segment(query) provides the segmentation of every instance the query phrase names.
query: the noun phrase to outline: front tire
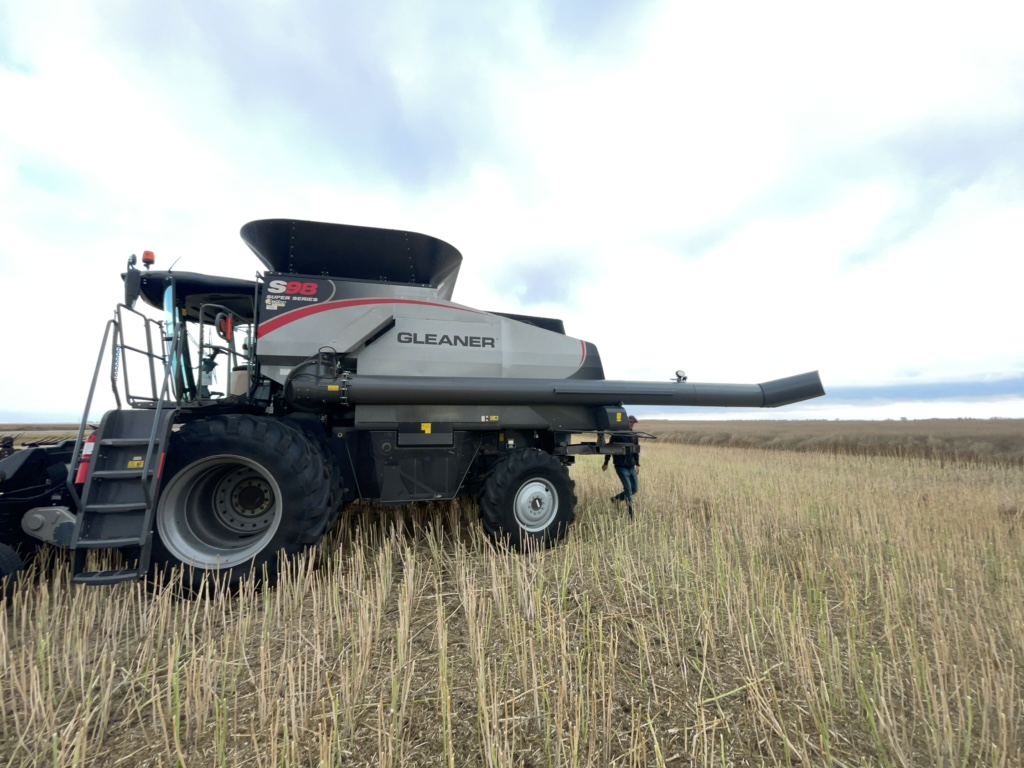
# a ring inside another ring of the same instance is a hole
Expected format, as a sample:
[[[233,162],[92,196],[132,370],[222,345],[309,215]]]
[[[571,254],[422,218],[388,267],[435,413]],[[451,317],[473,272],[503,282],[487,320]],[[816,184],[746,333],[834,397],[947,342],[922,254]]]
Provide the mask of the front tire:
[[[485,481],[480,501],[481,518],[485,530],[494,540],[505,541],[520,552],[536,546],[548,547],[562,539],[575,518],[576,497],[574,491],[575,485],[566,468],[559,460],[542,450],[531,448],[506,455],[498,461]]]
[[[245,415],[226,415],[188,424],[172,436],[168,449],[163,483],[156,509],[153,560],[159,572],[183,565],[181,579],[184,587],[197,592],[206,575],[233,588],[248,574],[276,579],[280,552],[290,556],[319,541],[331,511],[329,503],[330,488],[321,453],[303,434],[272,419]]]

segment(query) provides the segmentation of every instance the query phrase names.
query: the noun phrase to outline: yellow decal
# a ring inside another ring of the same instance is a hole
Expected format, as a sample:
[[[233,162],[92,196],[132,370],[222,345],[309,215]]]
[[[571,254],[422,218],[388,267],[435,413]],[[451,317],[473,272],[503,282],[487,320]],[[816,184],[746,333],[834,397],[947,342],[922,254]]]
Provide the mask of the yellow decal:
[[[616,413],[616,420],[617,422],[621,422],[622,420],[622,414],[623,413],[620,412]]]
[[[426,434],[431,434],[431,430],[432,426],[431,423],[421,423],[421,431]]]
[[[330,391],[338,391],[340,390],[340,386],[338,385],[327,385],[327,390]]]
[[[144,466],[144,461],[140,459],[136,459],[132,460],[129,460],[127,466],[128,469],[142,469]]]

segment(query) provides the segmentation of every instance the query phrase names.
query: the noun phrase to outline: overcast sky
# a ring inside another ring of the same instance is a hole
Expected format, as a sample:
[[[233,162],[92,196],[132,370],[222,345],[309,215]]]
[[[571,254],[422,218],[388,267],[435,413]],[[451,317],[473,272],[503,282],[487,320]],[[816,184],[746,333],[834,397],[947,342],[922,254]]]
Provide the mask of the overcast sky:
[[[1024,416],[1024,312],[1024,4],[1006,3],[743,3],[560,1],[475,2],[189,1],[163,3],[0,0],[0,280],[4,295],[0,341],[0,419],[78,416],[84,403],[103,328],[122,292],[119,275],[129,254],[152,249],[160,267],[252,278],[260,264],[237,236],[241,224],[257,218],[286,217],[420,231],[453,243],[465,257],[454,300],[477,308],[563,318],[569,334],[597,344],[609,379],[663,380],[682,367],[693,381],[756,382],[818,368],[830,396],[772,415],[840,417]]]

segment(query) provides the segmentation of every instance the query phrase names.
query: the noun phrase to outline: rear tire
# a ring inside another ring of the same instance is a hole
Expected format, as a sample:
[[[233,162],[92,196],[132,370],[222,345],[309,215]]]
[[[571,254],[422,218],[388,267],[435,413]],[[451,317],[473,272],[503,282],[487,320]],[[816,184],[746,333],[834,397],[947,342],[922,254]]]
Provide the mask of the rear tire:
[[[499,459],[484,483],[484,490],[480,497],[480,512],[485,531],[495,540],[506,541],[520,552],[536,546],[547,547],[562,539],[575,518],[576,497],[574,491],[575,486],[566,466],[553,456],[539,449],[531,448],[509,454]]]
[[[190,423],[171,436],[159,499],[156,506],[153,562],[159,573],[182,565],[181,584],[189,591],[199,591],[205,576],[234,589],[247,574],[274,581],[278,572],[280,552],[289,557],[320,541],[330,515],[330,483],[321,453],[303,434],[273,419],[244,415],[227,415]]]
[[[0,590],[5,598],[9,599],[13,593],[15,583],[18,577],[18,573],[24,569],[24,563],[14,548],[6,544],[0,543]]]

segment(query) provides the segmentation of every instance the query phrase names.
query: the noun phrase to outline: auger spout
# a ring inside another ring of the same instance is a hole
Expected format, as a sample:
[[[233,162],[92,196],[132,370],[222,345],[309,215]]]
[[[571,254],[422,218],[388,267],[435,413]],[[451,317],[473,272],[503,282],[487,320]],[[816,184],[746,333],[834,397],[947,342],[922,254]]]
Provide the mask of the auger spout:
[[[388,376],[348,374],[328,379],[310,375],[297,377],[289,382],[287,398],[296,405],[547,405],[556,404],[745,407],[776,407],[825,395],[818,372],[814,371],[759,384],[618,381],[610,380],[566,380],[467,377]]]

